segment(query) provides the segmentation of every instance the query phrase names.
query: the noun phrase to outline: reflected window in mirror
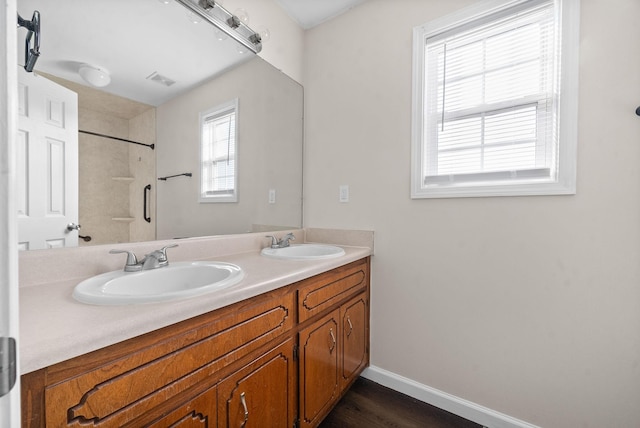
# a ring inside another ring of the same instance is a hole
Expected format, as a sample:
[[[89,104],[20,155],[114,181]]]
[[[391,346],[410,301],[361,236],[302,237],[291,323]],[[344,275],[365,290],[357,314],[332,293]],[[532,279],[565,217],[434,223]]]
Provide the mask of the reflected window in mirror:
[[[200,202],[237,202],[237,126],[238,98],[200,113],[201,157],[201,173]]]

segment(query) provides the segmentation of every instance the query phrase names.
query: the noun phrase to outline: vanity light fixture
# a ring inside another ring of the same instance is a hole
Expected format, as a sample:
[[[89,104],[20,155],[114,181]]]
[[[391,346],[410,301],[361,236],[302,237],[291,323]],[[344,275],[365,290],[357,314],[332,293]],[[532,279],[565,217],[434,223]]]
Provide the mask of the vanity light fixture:
[[[243,20],[248,20],[248,15],[243,11],[242,16],[236,16],[221,6],[219,0],[197,0],[195,3],[191,0],[175,0],[195,15],[197,15],[216,27],[220,31],[232,38],[241,44],[247,49],[255,54],[259,53],[262,48],[262,38],[260,34],[252,30]]]
[[[215,5],[215,1],[213,0],[199,0],[198,3],[199,6],[206,10],[208,10],[213,9]],[[220,4],[219,0],[218,3],[219,4]]]
[[[240,21],[246,25],[250,24],[249,23],[249,15],[245,9],[241,8],[237,9],[236,9],[234,14]]]
[[[271,36],[270,31],[269,29],[263,26],[257,28],[257,30],[262,42],[263,43],[269,40]]]
[[[79,69],[79,74],[86,82],[95,87],[102,87],[106,86],[110,83],[111,79],[109,72],[103,68],[94,66],[87,64],[83,64]]]

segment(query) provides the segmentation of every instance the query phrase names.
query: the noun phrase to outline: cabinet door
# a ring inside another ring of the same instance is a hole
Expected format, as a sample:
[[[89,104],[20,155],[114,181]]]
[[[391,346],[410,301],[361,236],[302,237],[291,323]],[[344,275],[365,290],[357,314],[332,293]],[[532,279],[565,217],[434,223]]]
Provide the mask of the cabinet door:
[[[221,382],[218,386],[218,427],[225,427],[242,428],[277,427],[287,428],[292,426],[295,414],[295,367],[293,359],[293,341],[290,339],[266,353]]]
[[[217,371],[257,350],[288,331],[293,325],[294,293],[289,293],[284,296],[253,304],[241,305],[235,312],[225,310],[221,316],[213,315],[198,319],[188,328],[173,332],[177,327],[171,327],[160,333],[153,332],[146,336],[157,340],[141,338],[149,346],[143,346],[130,353],[123,352],[120,348],[126,349],[139,339],[133,339],[126,345],[115,345],[47,369],[47,382],[59,372],[57,382],[45,388],[44,395],[46,425],[54,427],[74,427],[92,421],[96,425],[121,427],[148,414],[174,398],[177,394],[199,385],[213,386]],[[93,364],[92,358],[96,355],[101,364],[95,364],[89,371],[83,368]]]
[[[216,391],[214,387],[197,396],[192,400],[179,407],[165,416],[146,426],[150,428],[211,428],[216,427]]]
[[[342,332],[342,366],[341,370],[342,378],[342,389],[346,388],[362,370],[368,363],[368,322],[367,310],[368,308],[366,294],[364,293],[342,306],[341,310]]]
[[[300,331],[300,351],[299,368],[300,390],[300,421],[301,427],[315,427],[326,414],[340,394],[339,361],[339,348],[338,344],[339,328],[339,308],[306,328]]]

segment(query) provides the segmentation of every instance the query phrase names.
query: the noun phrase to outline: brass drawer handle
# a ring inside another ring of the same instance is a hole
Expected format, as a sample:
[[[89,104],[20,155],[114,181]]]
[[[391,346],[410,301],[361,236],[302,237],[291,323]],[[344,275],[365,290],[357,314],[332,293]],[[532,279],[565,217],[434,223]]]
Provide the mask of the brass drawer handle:
[[[330,350],[330,354],[333,352],[336,346],[336,339],[332,328],[331,327],[329,332],[332,340],[332,343],[329,350]]]
[[[244,420],[240,426],[240,428],[244,428],[247,422],[249,417],[249,413],[247,407],[245,395],[245,392],[242,392],[240,395],[241,402],[243,406],[244,410]]]
[[[347,333],[346,332],[347,337],[349,337],[353,330],[353,326],[351,321],[349,316],[348,318],[347,316],[347,320],[349,327],[349,329]]]

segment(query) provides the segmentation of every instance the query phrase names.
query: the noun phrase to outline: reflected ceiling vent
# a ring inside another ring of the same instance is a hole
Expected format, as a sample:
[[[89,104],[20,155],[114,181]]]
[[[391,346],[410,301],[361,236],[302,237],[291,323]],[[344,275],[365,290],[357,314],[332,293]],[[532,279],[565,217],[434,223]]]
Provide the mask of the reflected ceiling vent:
[[[154,72],[145,79],[150,80],[158,83],[168,87],[176,83],[175,81],[167,77],[160,75],[158,72]]]

